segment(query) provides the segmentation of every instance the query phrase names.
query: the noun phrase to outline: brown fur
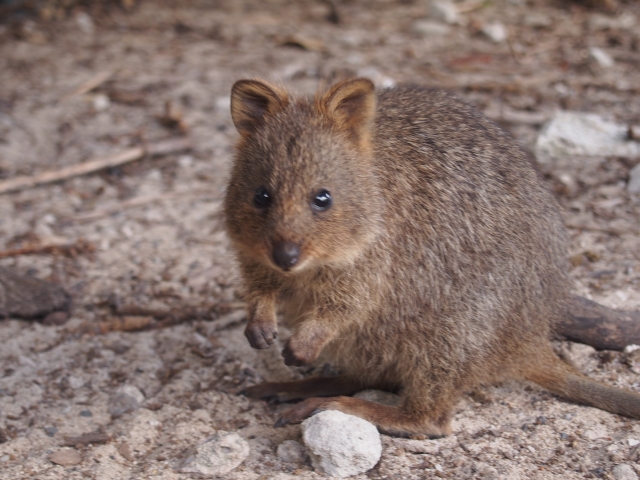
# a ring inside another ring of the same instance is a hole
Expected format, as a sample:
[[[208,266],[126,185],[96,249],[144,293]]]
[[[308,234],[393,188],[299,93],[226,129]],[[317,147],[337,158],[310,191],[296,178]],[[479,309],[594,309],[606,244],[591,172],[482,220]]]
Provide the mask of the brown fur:
[[[232,90],[232,117],[241,135],[225,201],[227,229],[238,256],[249,302],[249,322],[245,333],[254,348],[268,348],[277,336],[276,307],[294,331],[283,352],[286,365],[303,365],[323,356],[344,372],[342,378],[259,385],[248,390],[252,397],[306,398],[278,420],[279,425],[298,422],[321,409],[335,409],[361,416],[392,434],[449,434],[451,411],[461,394],[483,383],[511,378],[531,380],[566,398],[640,419],[640,395],[595,383],[561,361],[549,346],[549,326],[565,315],[568,290],[565,232],[554,199],[542,184],[520,147],[505,133],[471,107],[444,92],[416,87],[400,87],[375,93],[369,79],[344,80],[313,100],[292,97],[283,91],[259,80],[239,81]],[[396,408],[349,397],[311,398],[327,395],[346,395],[371,387],[399,391],[403,402]],[[300,247],[299,260],[289,271],[274,264],[274,245],[284,242]],[[320,188],[332,194],[333,205],[325,211],[315,211],[310,204]],[[272,200],[267,208],[257,208],[252,202],[257,188],[266,187]]]

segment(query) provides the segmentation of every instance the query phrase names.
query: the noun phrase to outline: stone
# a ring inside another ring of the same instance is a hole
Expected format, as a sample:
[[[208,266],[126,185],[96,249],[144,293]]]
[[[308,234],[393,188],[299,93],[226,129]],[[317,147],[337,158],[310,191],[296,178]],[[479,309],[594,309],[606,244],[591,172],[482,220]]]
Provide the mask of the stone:
[[[51,462],[64,467],[68,467],[76,465],[82,462],[82,458],[80,454],[77,450],[69,449],[64,450],[60,450],[50,455],[49,459]]]
[[[626,464],[619,464],[612,468],[613,477],[614,476],[616,480],[638,480],[638,477],[634,470],[630,465]]]
[[[448,0],[433,0],[430,5],[429,15],[432,19],[443,21],[449,24],[455,24],[459,23],[459,17],[456,5],[452,1]]]
[[[482,26],[481,30],[484,35],[491,40],[496,43],[501,43],[507,40],[507,32],[506,28],[503,23],[497,22],[492,22]]]
[[[375,466],[380,459],[382,451],[382,447],[379,433],[374,425],[360,418],[337,411],[330,410],[319,413],[302,422],[303,439],[315,470],[326,475],[342,478],[366,472]]]
[[[439,22],[428,20],[418,20],[413,23],[411,29],[416,34],[427,37],[430,36],[443,36],[449,33],[451,29],[448,25]]]
[[[615,63],[612,57],[606,52],[600,48],[596,47],[591,47],[589,50],[590,58],[596,62],[600,67],[605,68],[611,68]]]
[[[640,164],[638,164],[630,170],[628,183],[627,184],[627,190],[631,193],[640,193]]]
[[[277,456],[279,460],[285,463],[289,463],[300,464],[305,462],[308,457],[307,453],[303,445],[294,440],[284,440],[277,448]]]
[[[201,443],[196,447],[195,452],[186,459],[180,470],[183,473],[191,473],[208,476],[223,475],[227,474],[239,466],[248,456],[250,452],[249,444],[235,432],[218,431],[218,432]]]
[[[113,418],[117,418],[125,414],[138,409],[143,401],[144,402],[145,398],[141,391],[136,386],[126,385],[117,390],[119,391],[110,397],[108,405],[108,413],[112,415]]]
[[[640,142],[629,140],[629,128],[625,125],[607,121],[598,115],[590,113],[566,111],[556,113],[542,129],[537,139],[535,148],[537,160],[542,164],[549,163],[551,159],[575,156],[615,156],[629,158],[635,158],[640,157]]]

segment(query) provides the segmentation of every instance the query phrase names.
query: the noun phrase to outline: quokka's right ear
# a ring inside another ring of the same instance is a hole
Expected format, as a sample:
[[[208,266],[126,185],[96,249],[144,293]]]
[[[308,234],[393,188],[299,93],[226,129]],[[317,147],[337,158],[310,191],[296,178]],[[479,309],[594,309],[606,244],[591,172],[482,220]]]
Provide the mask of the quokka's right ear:
[[[238,131],[243,135],[247,135],[253,132],[263,121],[266,116],[272,115],[285,108],[289,102],[287,93],[283,90],[260,80],[239,80],[233,85],[231,93],[231,113],[234,124]]]

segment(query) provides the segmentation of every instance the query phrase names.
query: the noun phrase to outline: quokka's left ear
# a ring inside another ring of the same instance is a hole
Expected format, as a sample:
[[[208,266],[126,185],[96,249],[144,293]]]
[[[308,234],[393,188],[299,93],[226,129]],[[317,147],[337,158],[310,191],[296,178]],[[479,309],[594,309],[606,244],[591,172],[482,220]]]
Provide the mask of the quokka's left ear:
[[[244,136],[253,132],[264,120],[267,116],[272,115],[285,108],[289,102],[287,93],[283,90],[264,81],[260,80],[239,80],[233,85],[231,93],[231,113],[234,124],[239,132]]]

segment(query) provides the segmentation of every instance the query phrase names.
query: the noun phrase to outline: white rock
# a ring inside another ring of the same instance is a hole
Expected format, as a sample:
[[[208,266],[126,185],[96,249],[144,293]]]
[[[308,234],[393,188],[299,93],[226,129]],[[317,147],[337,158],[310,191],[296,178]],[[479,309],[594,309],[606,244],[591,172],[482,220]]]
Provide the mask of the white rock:
[[[614,61],[612,57],[608,53],[601,49],[597,47],[591,47],[589,50],[590,58],[594,60],[598,65],[604,68],[609,68],[614,65]]]
[[[75,17],[75,21],[82,32],[86,34],[90,34],[94,33],[95,27],[92,17],[85,12],[79,12]]]
[[[636,474],[634,470],[630,465],[626,464],[620,464],[615,466],[612,470],[612,472],[616,480],[638,480],[638,476]]]
[[[180,470],[182,473],[192,473],[210,476],[227,474],[236,468],[248,457],[250,450],[248,443],[235,432],[218,431],[216,434],[210,437],[196,447],[195,453],[187,458]]]
[[[295,463],[297,464],[304,463],[308,456],[304,446],[294,440],[284,440],[277,448],[277,456],[280,461],[287,463]]]
[[[484,25],[481,30],[483,34],[496,43],[500,43],[504,42],[507,38],[507,32],[506,28],[503,23],[497,22],[493,22]]]
[[[126,394],[134,398],[140,404],[144,402],[145,398],[144,394],[136,387],[132,385],[123,385],[118,391],[122,393]]]
[[[365,472],[374,467],[381,457],[382,447],[379,433],[374,425],[360,418],[337,411],[329,410],[314,415],[302,423],[303,439],[311,459],[313,467],[320,472],[332,476],[342,478]]]
[[[443,21],[450,24],[455,24],[459,23],[459,17],[458,12],[456,6],[452,1],[448,0],[433,0],[430,5],[429,16],[437,20]]]
[[[634,447],[640,444],[640,441],[636,439],[629,438],[627,441],[629,446],[632,447]]]
[[[104,94],[98,94],[93,97],[93,106],[96,111],[102,111],[107,109],[110,105],[110,100],[108,96]]]
[[[637,24],[637,20],[635,16],[629,13],[625,13],[617,17],[613,17],[601,14],[592,14],[587,21],[588,27],[591,31],[608,30],[628,30],[634,28]]]
[[[442,23],[430,20],[419,20],[414,22],[411,28],[413,32],[419,35],[426,36],[443,36],[449,33],[451,29],[449,26]]]
[[[639,164],[632,168],[629,174],[629,180],[627,186],[627,190],[631,193],[640,193],[640,164]]]
[[[627,353],[631,353],[635,351],[640,349],[640,346],[635,344],[631,344],[626,346],[625,345],[624,352]]]
[[[553,118],[544,126],[538,137],[535,148],[537,158],[540,163],[548,163],[551,158],[562,158],[575,155],[590,156],[615,156],[633,158],[640,156],[640,142],[628,141],[628,126],[607,121],[595,114],[579,112],[562,111],[555,114]]]

